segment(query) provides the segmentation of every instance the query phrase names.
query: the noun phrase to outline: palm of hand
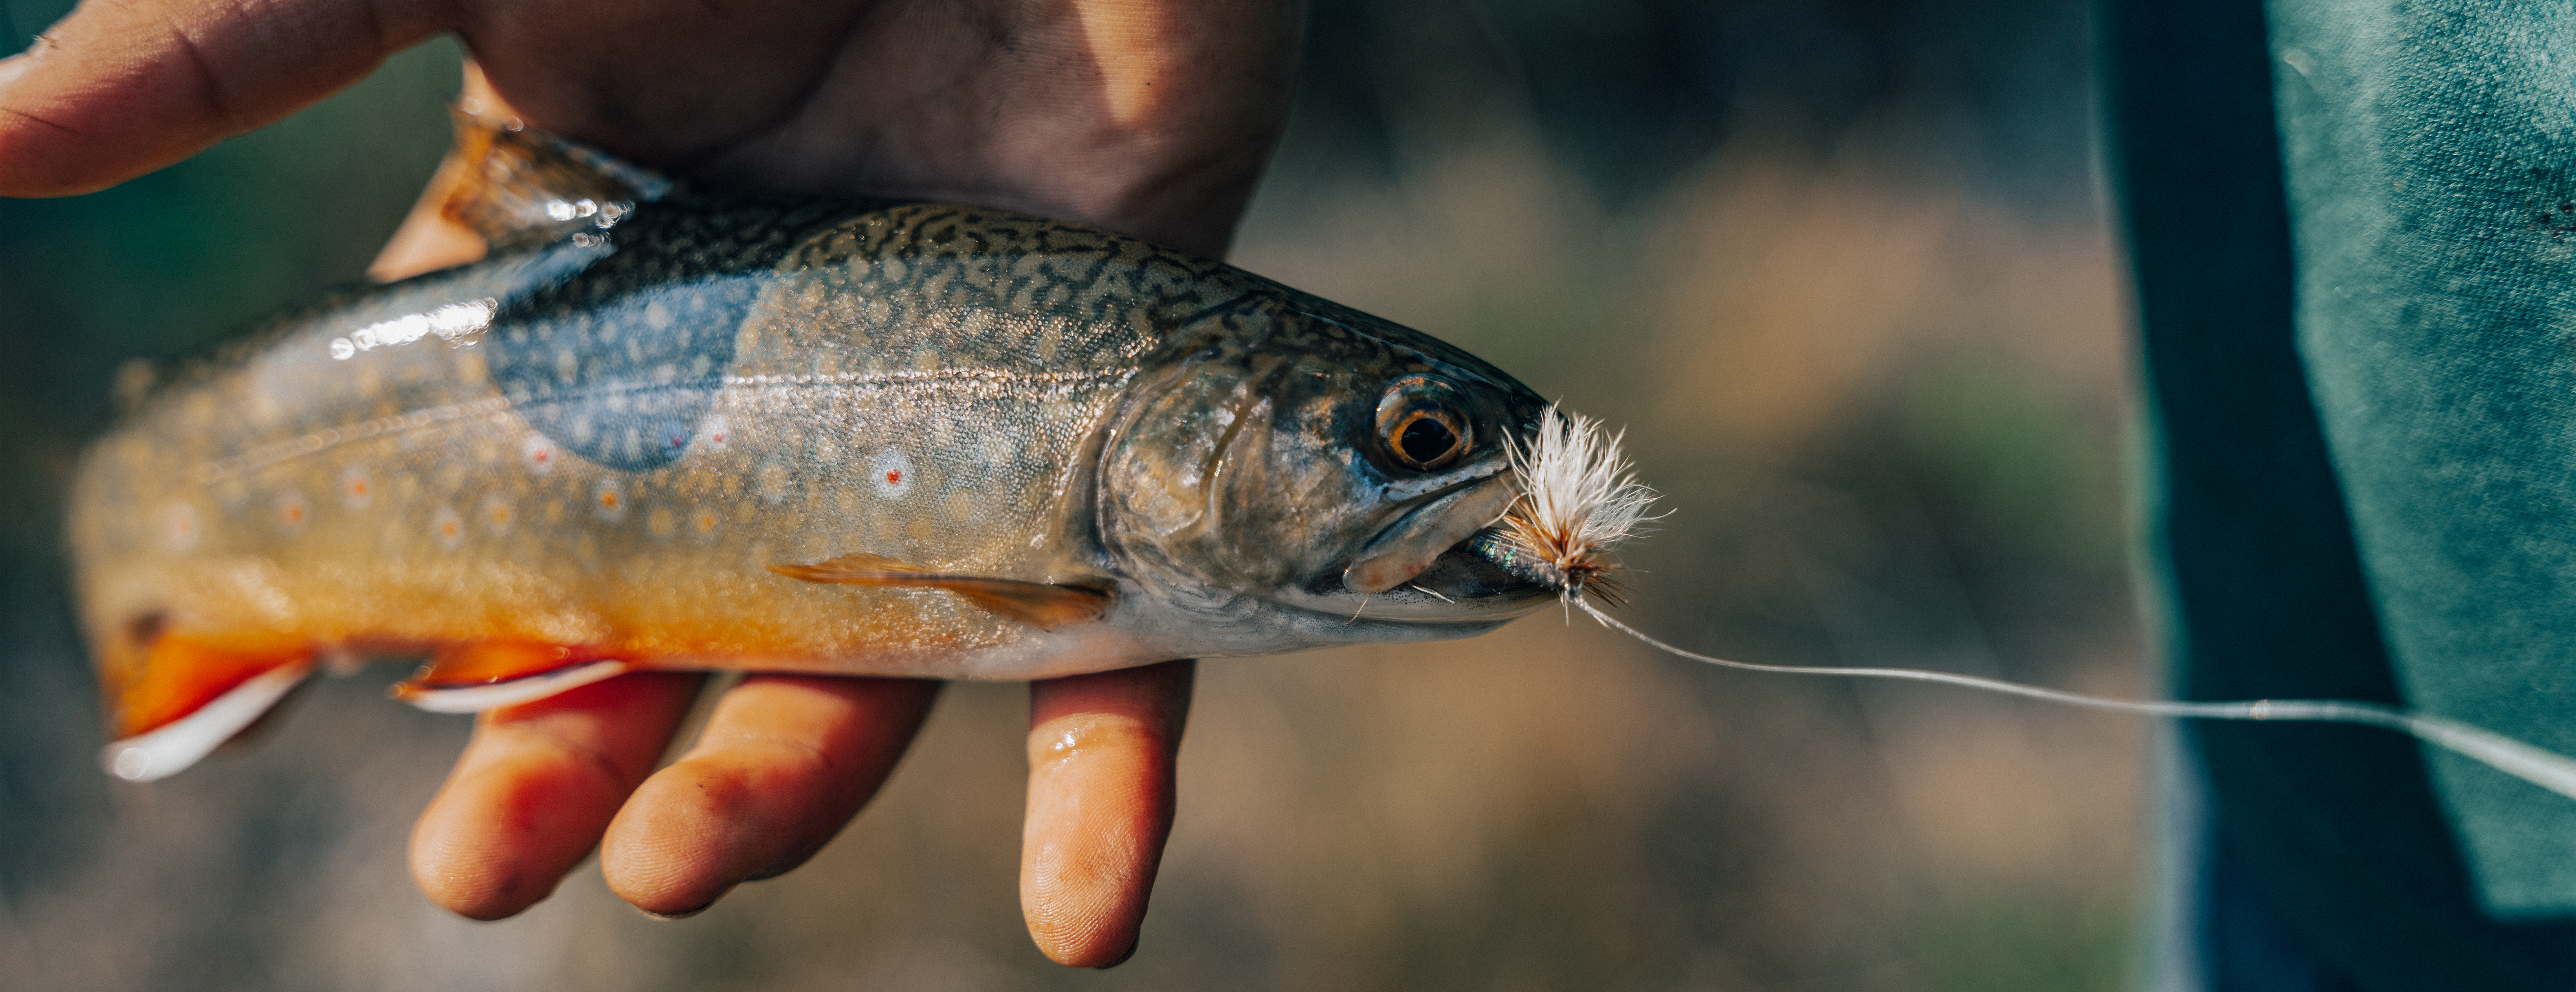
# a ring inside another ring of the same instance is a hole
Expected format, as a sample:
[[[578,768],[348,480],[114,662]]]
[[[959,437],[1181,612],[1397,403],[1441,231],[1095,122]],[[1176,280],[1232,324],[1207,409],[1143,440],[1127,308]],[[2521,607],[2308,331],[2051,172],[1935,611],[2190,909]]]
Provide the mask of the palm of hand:
[[[644,5],[609,1],[495,7],[489,24],[464,31],[495,90],[533,122],[670,170],[752,186],[826,194],[906,196],[980,203],[1093,222],[1202,253],[1218,255],[1276,138],[1287,89],[1297,11],[1275,4],[1123,5],[1095,2],[1046,4],[889,2],[844,4]]]

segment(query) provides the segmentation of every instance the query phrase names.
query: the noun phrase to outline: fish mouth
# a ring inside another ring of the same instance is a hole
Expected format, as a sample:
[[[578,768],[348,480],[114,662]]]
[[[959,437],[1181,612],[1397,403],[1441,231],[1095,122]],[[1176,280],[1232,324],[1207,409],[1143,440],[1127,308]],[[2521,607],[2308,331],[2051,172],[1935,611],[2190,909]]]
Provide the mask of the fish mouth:
[[[1498,473],[1462,482],[1440,491],[1391,522],[1370,540],[1343,571],[1340,583],[1345,590],[1363,595],[1378,595],[1403,585],[1432,566],[1437,557],[1467,541],[1502,517],[1520,495],[1511,478]]]
[[[1457,484],[1408,511],[1380,531],[1340,574],[1321,576],[1298,597],[1313,609],[1333,600],[1374,620],[1433,623],[1495,623],[1529,612],[1556,596],[1558,591],[1508,567],[1488,554],[1496,547],[1492,526],[1520,495],[1516,484],[1507,474],[1499,473]]]
[[[1354,619],[1411,624],[1496,624],[1533,612],[1559,597],[1558,591],[1508,569],[1480,553],[1478,538],[1472,537],[1438,553],[1425,569],[1384,592],[1360,596],[1340,590],[1341,608]]]
[[[1535,580],[1495,559],[1488,552],[1499,545],[1489,528],[1441,553],[1429,568],[1413,577],[1405,587],[1462,602],[1470,601],[1535,605],[1558,597],[1560,589]]]

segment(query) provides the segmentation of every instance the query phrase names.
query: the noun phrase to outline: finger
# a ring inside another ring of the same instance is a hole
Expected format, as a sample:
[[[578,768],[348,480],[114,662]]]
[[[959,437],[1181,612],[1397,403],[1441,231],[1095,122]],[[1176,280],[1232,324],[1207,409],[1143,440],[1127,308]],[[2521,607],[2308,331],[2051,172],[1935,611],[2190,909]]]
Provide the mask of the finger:
[[[1027,742],[1031,772],[1020,885],[1022,907],[1031,935],[1042,952],[1059,963],[1081,967],[1111,967],[1132,954],[1173,813],[1174,765],[1191,697],[1195,661],[1176,661],[1158,665],[1033,683],[1031,729]]]
[[[48,31],[0,87],[0,196],[59,196],[96,190],[180,160],[220,140],[271,123],[362,78],[391,54],[428,38],[449,15],[445,4],[430,0],[267,0],[263,2],[211,2],[207,0],[90,0]]]
[[[434,901],[464,916],[485,921],[514,915],[550,895],[558,881],[593,848],[617,809],[650,770],[689,707],[702,677],[693,673],[638,673],[579,688],[536,702],[485,713],[455,770],[417,823],[411,841],[411,866],[417,886]]]
[[[781,874],[808,859],[844,827],[888,777],[928,713],[940,683],[923,680],[755,675],[724,695],[690,753],[643,784],[617,816],[603,842],[602,870],[612,890],[646,912],[681,916],[705,908],[740,882]]]

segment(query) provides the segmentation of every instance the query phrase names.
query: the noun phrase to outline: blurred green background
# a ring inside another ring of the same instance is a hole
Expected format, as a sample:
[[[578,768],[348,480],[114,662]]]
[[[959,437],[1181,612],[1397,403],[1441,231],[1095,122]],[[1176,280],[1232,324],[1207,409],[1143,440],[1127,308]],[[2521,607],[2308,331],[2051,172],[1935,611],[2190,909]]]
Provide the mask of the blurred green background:
[[[320,684],[259,747],[151,786],[113,785],[95,770],[97,708],[62,589],[58,493],[79,446],[106,424],[119,367],[192,355],[328,285],[356,281],[443,151],[459,48],[444,40],[400,56],[363,85],[282,124],[100,195],[0,203],[0,500],[0,985],[12,989],[1041,989],[2108,989],[2127,985],[2140,943],[2142,726],[1913,685],[1853,685],[1705,670],[1548,616],[1466,643],[1207,664],[1181,769],[1184,804],[1139,955],[1106,974],[1057,970],[1027,945],[1015,904],[1024,694],[1009,685],[954,690],[888,791],[816,862],[682,923],[652,922],[618,903],[586,868],[537,910],[498,925],[452,919],[413,893],[403,870],[406,830],[464,738],[467,724],[383,701],[390,669]],[[1296,121],[1236,247],[1240,265],[1460,342],[1574,408],[1627,426],[1634,456],[1673,514],[1631,553],[1638,625],[1685,644],[1769,663],[1925,665],[2128,694],[2150,685],[2130,598],[2123,452],[2131,405],[2126,299],[2095,176],[2084,6],[2074,0],[1318,0]],[[0,46],[16,46],[68,8],[61,0],[0,0]]]

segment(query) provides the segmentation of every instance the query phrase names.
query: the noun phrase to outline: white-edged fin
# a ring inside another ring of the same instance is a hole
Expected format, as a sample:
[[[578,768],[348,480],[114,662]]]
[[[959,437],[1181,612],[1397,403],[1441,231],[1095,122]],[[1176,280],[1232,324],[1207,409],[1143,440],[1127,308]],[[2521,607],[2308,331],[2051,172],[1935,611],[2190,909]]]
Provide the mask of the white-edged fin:
[[[530,702],[623,674],[631,668],[625,661],[603,660],[559,669],[532,676],[494,683],[444,687],[426,686],[404,683],[394,688],[392,696],[423,710],[438,713],[477,713],[487,710]]]
[[[143,734],[110,743],[101,752],[102,769],[126,781],[147,782],[170,776],[191,766],[255,722],[308,676],[314,667],[310,662],[295,662],[269,670],[246,681],[180,719]]]

